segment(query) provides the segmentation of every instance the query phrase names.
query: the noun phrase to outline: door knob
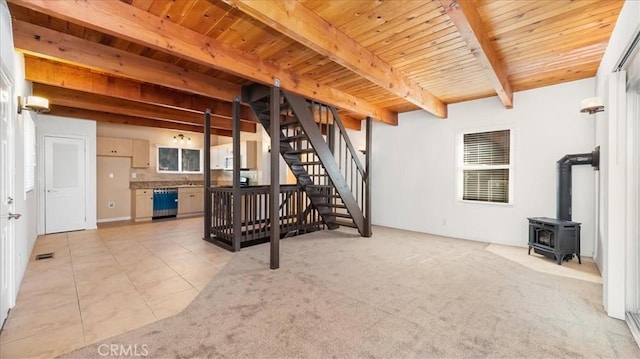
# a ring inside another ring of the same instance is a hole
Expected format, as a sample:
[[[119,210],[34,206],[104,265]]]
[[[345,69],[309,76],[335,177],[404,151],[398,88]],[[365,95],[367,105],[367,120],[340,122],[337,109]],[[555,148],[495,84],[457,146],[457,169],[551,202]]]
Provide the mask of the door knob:
[[[15,214],[10,212],[8,213],[8,217],[9,221],[11,219],[16,219],[16,220],[20,218],[23,215],[19,214]]]
[[[13,204],[13,200],[14,201],[12,197],[7,197],[6,204]]]
[[[51,189],[47,190],[48,193],[57,192],[57,190],[54,190]]]

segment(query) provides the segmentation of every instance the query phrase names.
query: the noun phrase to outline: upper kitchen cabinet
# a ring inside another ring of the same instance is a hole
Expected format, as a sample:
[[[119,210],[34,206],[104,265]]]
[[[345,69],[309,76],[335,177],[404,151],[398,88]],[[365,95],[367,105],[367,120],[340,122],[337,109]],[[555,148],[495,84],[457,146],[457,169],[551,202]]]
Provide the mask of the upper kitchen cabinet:
[[[258,151],[257,141],[245,141],[241,146],[241,168],[252,169],[257,169],[257,165]]]
[[[224,144],[211,147],[211,170],[229,170],[233,169],[233,161],[234,157],[233,146],[230,142],[229,144]],[[240,160],[242,169],[255,169],[257,168],[258,148],[257,141],[247,141],[245,142],[241,142],[240,151]]]
[[[217,146],[211,146],[211,170],[220,170],[225,169],[225,161],[227,157],[228,153],[228,146],[221,145]]]
[[[133,141],[130,139],[115,138],[105,137],[97,137],[97,156],[133,157]]]
[[[133,151],[132,166],[134,168],[146,168],[150,166],[150,142],[147,140],[138,139],[134,139],[132,142]]]

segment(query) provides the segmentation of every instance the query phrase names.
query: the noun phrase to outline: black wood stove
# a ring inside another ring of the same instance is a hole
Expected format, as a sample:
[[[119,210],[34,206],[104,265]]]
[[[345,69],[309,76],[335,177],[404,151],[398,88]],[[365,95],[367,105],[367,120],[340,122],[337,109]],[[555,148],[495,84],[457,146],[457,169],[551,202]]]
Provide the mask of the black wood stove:
[[[572,222],[572,165],[590,165],[599,170],[599,147],[590,153],[566,155],[557,161],[558,184],[557,189],[557,219],[542,217],[536,217],[528,218],[529,222],[529,255],[533,247],[534,252],[556,260],[559,266],[563,261],[572,259],[575,253],[581,265],[580,250],[580,223]]]
[[[577,257],[581,265],[580,250],[580,223],[543,217],[534,217],[529,219],[529,255],[533,247],[534,252],[556,260],[559,266],[563,260],[569,260],[573,258],[574,253]]]

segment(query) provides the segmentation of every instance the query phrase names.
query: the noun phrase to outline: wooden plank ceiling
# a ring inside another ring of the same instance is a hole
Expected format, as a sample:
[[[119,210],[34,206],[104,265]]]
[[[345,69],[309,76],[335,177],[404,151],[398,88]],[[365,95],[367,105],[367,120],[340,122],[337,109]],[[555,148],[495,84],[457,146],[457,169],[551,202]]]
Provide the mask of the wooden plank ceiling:
[[[231,128],[231,104],[243,85],[257,82],[270,85],[278,78],[281,88],[339,107],[347,127],[359,129],[361,120],[367,116],[397,126],[397,112],[421,109],[446,119],[447,104],[493,96],[507,108],[514,107],[513,92],[525,90],[594,76],[622,6],[623,0],[438,0],[434,1],[398,0],[391,1],[313,0],[181,0],[61,1],[39,0],[8,0],[13,21],[15,47],[25,54],[26,78],[34,83],[34,94],[50,97],[53,114],[121,123],[201,132],[203,110],[208,107],[214,111],[212,126],[216,134],[229,135]],[[256,131],[255,117],[247,107],[242,107],[243,131]]]

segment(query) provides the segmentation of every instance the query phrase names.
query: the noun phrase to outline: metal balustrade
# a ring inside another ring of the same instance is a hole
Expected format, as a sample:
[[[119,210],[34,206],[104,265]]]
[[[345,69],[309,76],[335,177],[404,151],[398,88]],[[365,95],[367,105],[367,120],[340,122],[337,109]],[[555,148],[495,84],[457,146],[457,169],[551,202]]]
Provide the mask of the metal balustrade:
[[[271,198],[268,186],[252,186],[240,188],[241,201],[240,220],[240,229],[238,233],[234,232],[234,220],[233,215],[234,191],[232,187],[214,187],[210,189],[211,203],[211,215],[210,219],[211,237],[206,239],[230,250],[235,248],[235,241],[240,241],[240,248],[269,241],[271,235],[269,206]],[[318,212],[312,205],[304,190],[300,189],[297,185],[281,185],[279,199],[279,220],[281,237],[320,230],[326,228]]]

